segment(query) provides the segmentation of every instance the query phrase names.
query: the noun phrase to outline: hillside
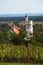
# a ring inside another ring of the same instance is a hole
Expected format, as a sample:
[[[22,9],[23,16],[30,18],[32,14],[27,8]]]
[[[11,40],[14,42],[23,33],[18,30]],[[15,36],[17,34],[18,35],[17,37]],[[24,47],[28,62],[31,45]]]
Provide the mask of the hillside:
[[[12,21],[16,22],[25,21],[25,16],[20,16],[22,17],[18,16],[20,17],[16,17],[12,16],[14,17],[0,17],[0,22],[3,21],[7,22],[5,21],[9,22],[7,21]],[[29,16],[29,20],[38,21],[38,22],[43,21],[43,16]]]

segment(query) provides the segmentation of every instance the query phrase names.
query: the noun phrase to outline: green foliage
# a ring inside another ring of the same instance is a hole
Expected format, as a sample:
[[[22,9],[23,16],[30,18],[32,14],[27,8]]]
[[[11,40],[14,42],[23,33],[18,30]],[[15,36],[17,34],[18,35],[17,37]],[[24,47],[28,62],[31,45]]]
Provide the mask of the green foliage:
[[[20,62],[20,59],[22,63],[23,62],[25,62],[25,60],[27,56],[27,49],[24,45],[20,45],[16,46],[18,45],[8,44],[0,44],[0,61],[3,61],[1,62],[5,61],[8,62],[6,61],[16,62]],[[24,60],[24,61],[23,61],[23,60]]]
[[[34,29],[33,36],[33,38],[31,40],[31,44],[39,46],[42,46],[43,48],[43,30],[42,32],[40,27],[39,25],[39,29],[37,25]],[[41,27],[42,27],[42,26],[41,25]]]
[[[23,62],[27,63],[27,47],[24,45],[17,45],[9,44],[3,43],[5,44],[0,44],[0,62],[22,62],[25,63]],[[34,63],[43,63],[43,47],[33,46],[31,44],[30,48],[30,52],[31,62]]]
[[[26,37],[26,32],[24,30],[20,30],[20,31],[19,35],[14,34],[16,33],[6,32],[1,32],[0,30],[0,62],[27,62],[27,49],[26,45],[28,45],[26,43],[28,42],[23,39]],[[31,44],[30,51],[31,61],[34,63],[43,63],[43,47],[42,49],[43,45],[43,32],[42,32],[37,28],[34,29],[33,38],[30,40]]]
[[[0,65],[41,65],[39,64],[34,64],[22,63],[0,63]]]
[[[15,33],[9,33],[11,32],[7,33],[11,36],[8,38],[10,39],[10,43],[11,41],[14,45],[14,42],[16,44],[20,44],[24,43],[24,39],[26,36],[26,32],[24,30],[20,30],[20,33],[18,35]]]

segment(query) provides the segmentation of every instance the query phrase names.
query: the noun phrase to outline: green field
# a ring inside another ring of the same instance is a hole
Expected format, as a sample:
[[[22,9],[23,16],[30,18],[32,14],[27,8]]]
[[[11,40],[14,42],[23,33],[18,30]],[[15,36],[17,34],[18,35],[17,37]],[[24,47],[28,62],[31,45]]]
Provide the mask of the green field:
[[[33,24],[42,24],[43,26],[43,21],[37,22],[39,21],[33,21]],[[21,25],[25,25],[25,21],[21,21],[19,24],[19,25],[23,24]]]
[[[3,21],[1,22],[0,20],[0,23],[6,23],[11,26],[13,26],[11,25],[15,22],[14,21],[10,21],[6,22],[7,21]],[[43,26],[43,21],[37,22],[39,21],[33,21],[33,24],[42,24]],[[20,20],[19,25],[23,24],[21,25],[25,25],[25,21],[21,21]]]
[[[19,63],[0,63],[0,65],[43,65],[43,64],[31,64]]]
[[[14,21],[7,21],[9,22],[5,21],[1,21],[3,22],[0,21],[0,24],[3,23],[3,24],[6,23],[10,26],[12,26],[12,25]]]
[[[35,21],[37,22],[33,22],[33,24],[42,24],[43,26],[43,20],[42,22],[40,21],[41,22]]]

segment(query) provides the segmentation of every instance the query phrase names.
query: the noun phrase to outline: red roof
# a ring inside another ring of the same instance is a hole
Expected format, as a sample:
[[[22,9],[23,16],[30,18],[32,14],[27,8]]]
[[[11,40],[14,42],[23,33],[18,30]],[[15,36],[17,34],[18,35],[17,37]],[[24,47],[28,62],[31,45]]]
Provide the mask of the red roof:
[[[18,27],[16,26],[15,25],[14,29],[13,29],[16,34],[19,34],[20,31]]]

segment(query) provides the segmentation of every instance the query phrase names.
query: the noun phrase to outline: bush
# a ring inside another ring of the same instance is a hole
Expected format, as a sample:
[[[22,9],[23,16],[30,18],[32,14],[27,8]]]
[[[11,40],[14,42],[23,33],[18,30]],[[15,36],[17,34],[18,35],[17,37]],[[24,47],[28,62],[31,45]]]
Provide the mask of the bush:
[[[20,62],[25,63],[23,62],[27,63],[27,47],[24,45],[19,45],[7,44],[5,43],[3,44],[4,43],[0,44],[0,62],[17,62],[15,63]],[[30,52],[31,62],[34,63],[42,63],[43,61],[43,48],[42,47],[34,46],[31,45],[30,48]]]
[[[26,46],[22,45],[18,45],[8,44],[0,44],[0,61],[5,62],[26,62],[27,53],[27,49]]]

